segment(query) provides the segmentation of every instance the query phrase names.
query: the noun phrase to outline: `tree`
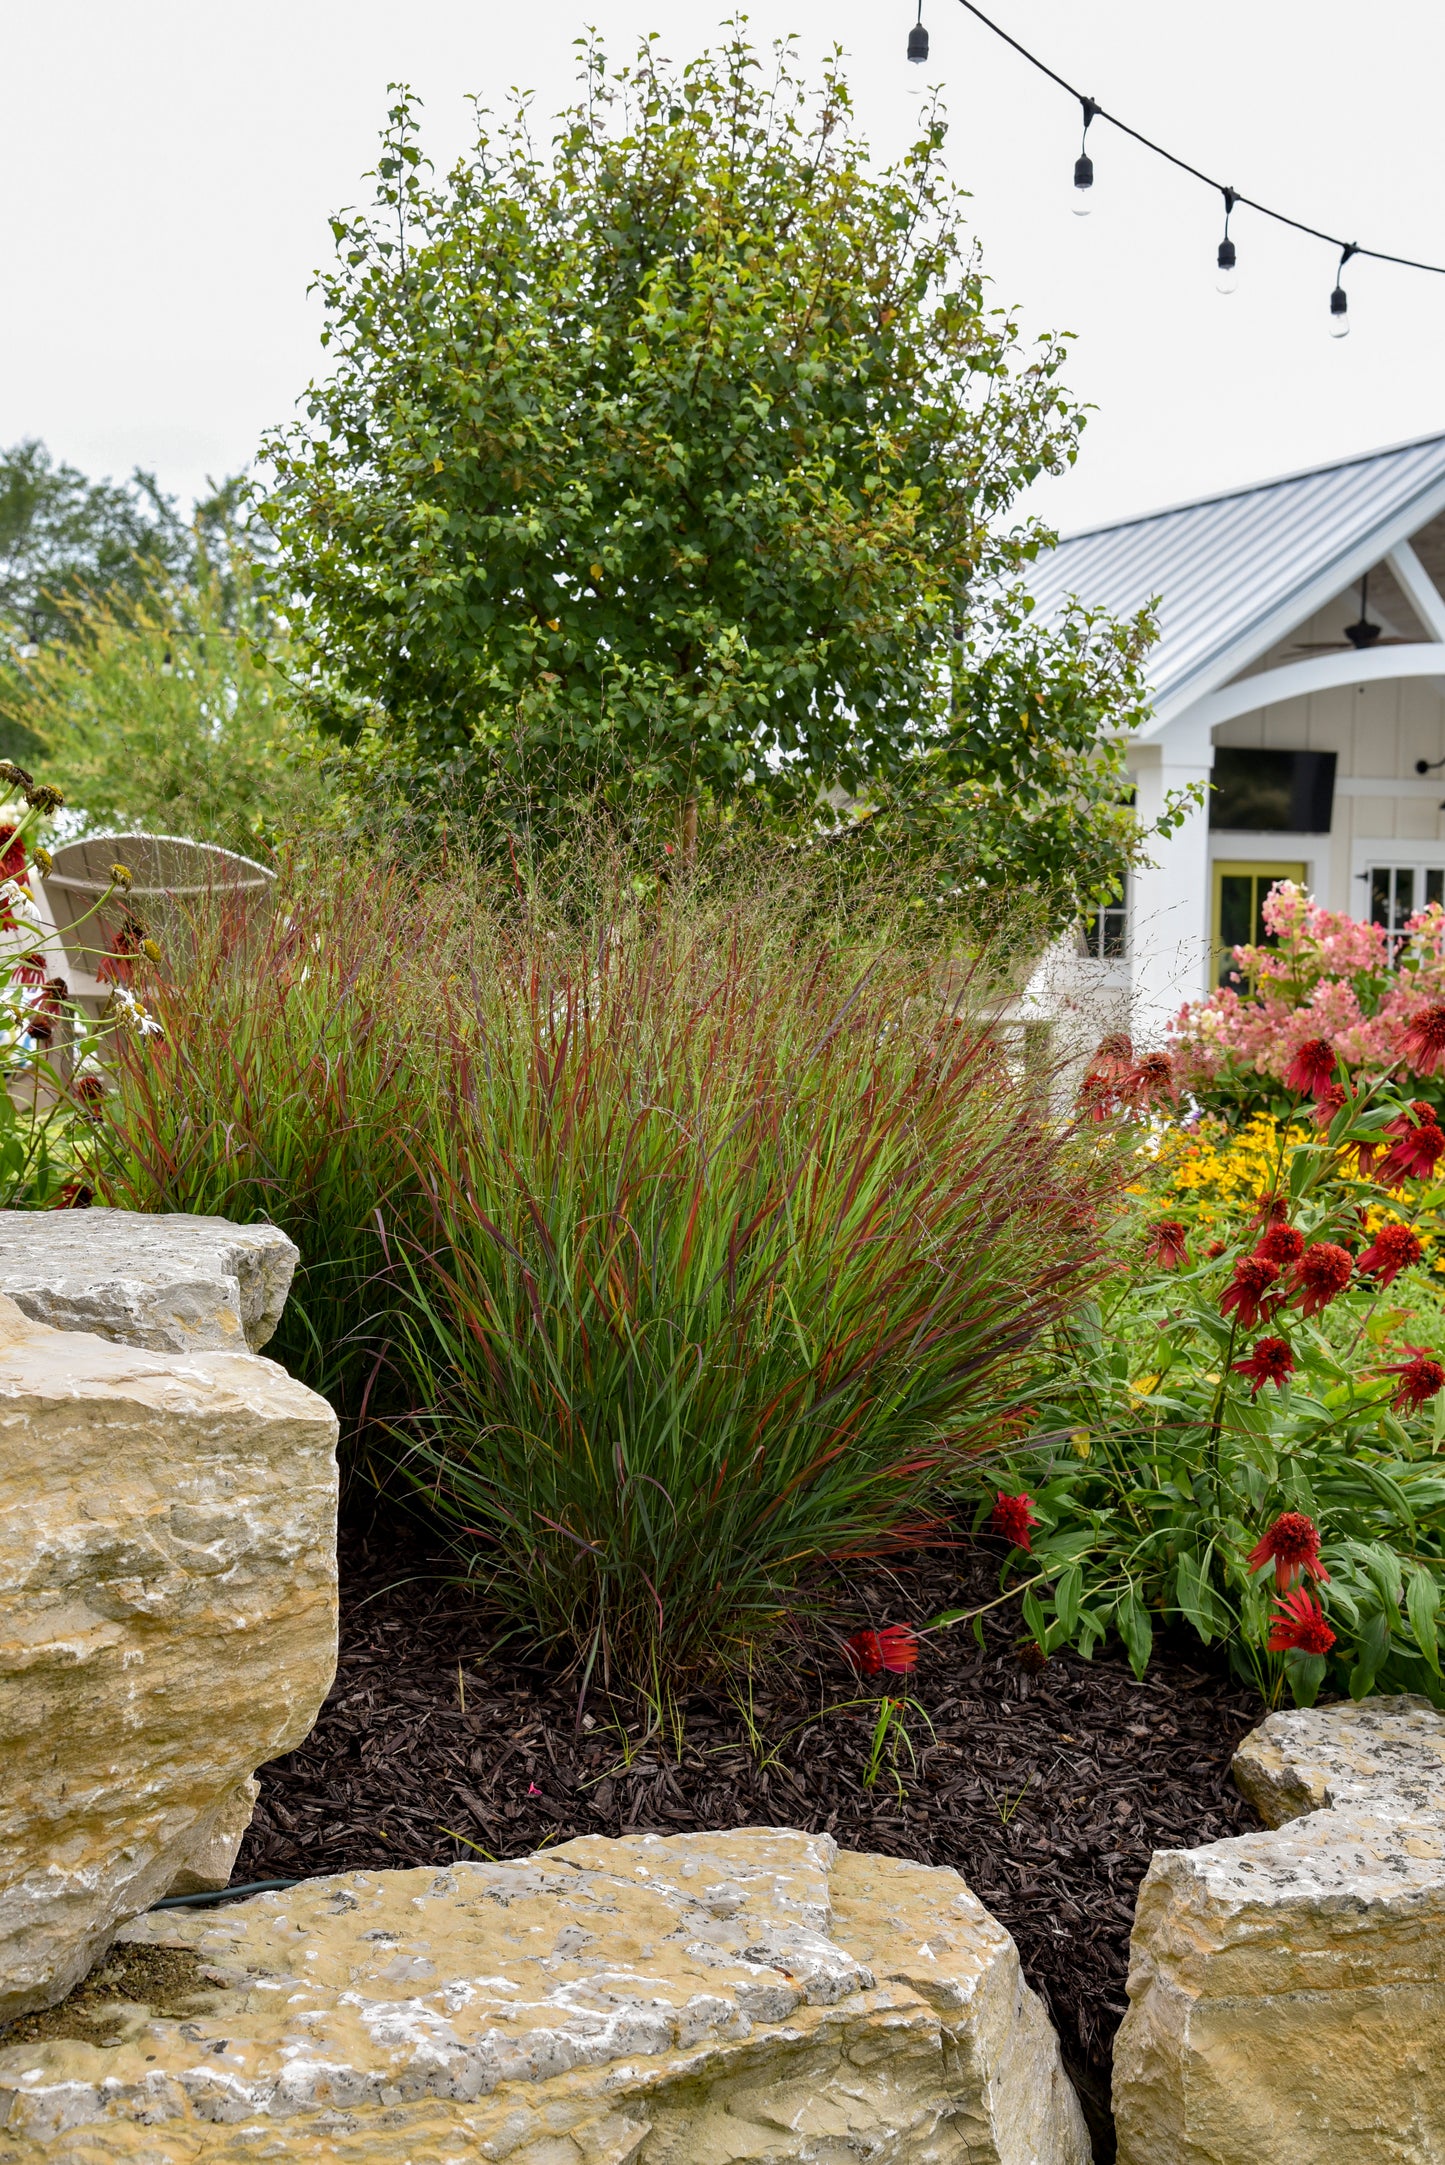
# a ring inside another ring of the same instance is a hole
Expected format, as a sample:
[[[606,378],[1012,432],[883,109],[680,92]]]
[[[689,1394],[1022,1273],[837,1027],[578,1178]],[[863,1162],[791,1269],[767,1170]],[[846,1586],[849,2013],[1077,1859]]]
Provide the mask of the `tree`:
[[[0,453],[0,623],[31,645],[66,634],[65,604],[83,592],[116,589],[135,594],[155,566],[178,572],[189,559],[190,536],[171,499],[162,494],[154,477],[137,469],[130,483],[94,482],[73,466],[55,462],[44,444],[31,438]]]
[[[314,733],[295,719],[288,694],[285,639],[244,556],[228,548],[225,570],[213,569],[194,586],[169,581],[153,570],[137,591],[70,598],[59,604],[61,636],[0,668],[0,743],[15,743],[92,826],[134,826],[191,836],[247,851],[330,818],[335,795]]]
[[[1017,579],[1047,533],[1009,514],[1022,487],[1073,460],[1082,416],[1059,382],[1066,341],[1050,335],[1026,353],[1011,315],[993,306],[942,159],[946,124],[935,110],[900,166],[877,172],[855,130],[835,57],[813,99],[778,46],[770,73],[736,33],[724,49],[673,73],[648,40],[634,68],[613,72],[596,45],[584,48],[582,96],[543,155],[520,106],[439,181],[420,151],[415,99],[400,91],[385,130],[373,208],[334,220],[337,261],[321,278],[334,369],[309,392],[308,419],[267,443],[276,478],[267,509],[296,589],[317,718],[418,778],[445,776],[511,827],[554,828],[579,796],[654,806],[669,821],[743,796],[808,825],[827,791],[964,862],[1057,886],[1060,909],[1109,884],[1138,842],[1122,809],[1118,736],[1137,710],[1146,630],[1076,616],[1052,633],[1031,624]],[[1031,864],[1029,829],[1048,836],[1047,864]]]

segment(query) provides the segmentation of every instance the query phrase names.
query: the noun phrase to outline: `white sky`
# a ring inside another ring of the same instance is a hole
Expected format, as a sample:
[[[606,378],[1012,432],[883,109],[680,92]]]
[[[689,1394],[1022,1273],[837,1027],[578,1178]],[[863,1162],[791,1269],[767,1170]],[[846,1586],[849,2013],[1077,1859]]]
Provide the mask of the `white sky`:
[[[150,465],[186,502],[206,478],[245,464],[264,425],[287,416],[319,360],[317,311],[305,288],[328,251],[327,212],[362,197],[391,78],[410,80],[427,102],[427,147],[441,164],[465,139],[468,91],[499,104],[512,83],[533,87],[545,112],[567,100],[578,32],[595,21],[617,57],[651,27],[679,59],[716,36],[720,0],[583,0],[580,7],[471,0],[0,0],[0,66],[8,87],[0,153],[0,199],[6,207],[5,335],[0,340],[0,443],[32,434],[94,474]],[[1445,427],[1445,280],[1356,262],[1348,273],[1353,334],[1338,344],[1325,334],[1334,259],[1324,247],[1236,212],[1240,291],[1224,300],[1213,290],[1220,203],[1096,123],[1097,210],[1087,221],[1070,215],[1078,109],[949,0],[925,0],[934,79],[947,88],[954,174],[975,196],[976,225],[999,297],[1023,308],[1025,323],[1077,332],[1071,384],[1098,408],[1077,470],[1035,499],[1065,529]],[[1080,87],[1221,178],[1314,224],[1392,251],[1445,261],[1445,132],[1439,121],[1445,15],[1437,0],[1398,0],[1388,12],[1327,0],[994,0],[990,11]],[[809,67],[836,40],[849,55],[860,117],[878,152],[896,153],[919,113],[905,50],[911,0],[753,0],[749,29],[758,43],[794,31]]]

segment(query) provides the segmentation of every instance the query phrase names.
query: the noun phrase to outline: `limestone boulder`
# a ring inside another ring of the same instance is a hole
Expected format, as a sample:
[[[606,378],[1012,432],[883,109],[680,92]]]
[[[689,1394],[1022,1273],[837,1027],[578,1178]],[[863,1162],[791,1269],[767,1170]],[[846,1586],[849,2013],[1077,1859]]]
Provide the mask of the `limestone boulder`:
[[[1394,1812],[1417,1813],[1445,1809],[1445,1718],[1421,1696],[1403,1695],[1273,1713],[1243,1741],[1232,1762],[1235,1782],[1268,1826],[1276,1826],[1309,1812],[1334,1806],[1364,1806]]]
[[[1022,1981],[1013,1942],[952,1871],[838,1851],[829,1837],[753,1828],[733,1833],[576,1840],[518,1863],[342,1875],[211,1911],[153,1913],[128,1926],[115,1953],[152,1962],[163,1985],[102,2017],[59,2009],[12,2043],[0,2032],[0,2165],[189,2165],[198,2160],[342,2161],[359,2165],[505,2160],[512,2165],[1079,2165],[1090,2156],[1084,2125],[1041,2005]]]
[[[242,1352],[158,1353],[36,1323],[0,1296],[0,2018],[59,1999],[105,1947],[118,1922],[145,1909],[184,1872],[203,1883],[224,1878],[254,1797],[253,1771],[307,1735],[334,1676],[336,1653],[336,1419],[323,1401],[267,1360]]]
[[[238,1225],[222,1218],[182,1214],[154,1215],[102,1208],[48,1213],[0,1210],[0,1290],[33,1319],[66,1331],[81,1331],[158,1351],[259,1350],[273,1335],[285,1304],[299,1253],[287,1236],[272,1225]]]
[[[1445,2013],[1445,1720],[1421,1697],[1396,1697],[1274,1713],[1243,1742],[1233,1764],[1238,1785],[1273,1830],[1154,1857],[1139,1897],[1131,1946],[1129,2007],[1114,2047],[1114,2102],[1121,2165],[1387,2165],[1445,2157],[1445,2059],[1438,2042]]]

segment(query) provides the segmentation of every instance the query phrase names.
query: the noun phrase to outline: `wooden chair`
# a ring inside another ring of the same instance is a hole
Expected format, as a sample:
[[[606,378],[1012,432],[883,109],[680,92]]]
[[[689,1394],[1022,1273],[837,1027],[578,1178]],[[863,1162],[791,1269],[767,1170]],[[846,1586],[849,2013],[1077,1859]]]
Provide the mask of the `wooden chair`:
[[[31,883],[48,937],[44,949],[50,969],[66,979],[71,997],[83,1013],[98,1018],[111,994],[114,978],[101,973],[107,957],[122,954],[127,918],[141,921],[164,944],[179,915],[175,905],[217,891],[263,899],[273,889],[275,875],[263,865],[224,848],[179,837],[139,833],[99,834],[62,845],[54,853],[52,867],[42,878],[32,867]],[[125,893],[114,887],[111,866],[124,865],[133,877]]]

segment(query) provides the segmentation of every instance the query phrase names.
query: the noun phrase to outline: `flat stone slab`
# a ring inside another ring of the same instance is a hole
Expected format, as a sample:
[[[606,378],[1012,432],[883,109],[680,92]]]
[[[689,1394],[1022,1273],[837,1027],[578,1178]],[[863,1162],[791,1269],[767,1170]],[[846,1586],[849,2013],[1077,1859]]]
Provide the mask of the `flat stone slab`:
[[[1305,1813],[1335,1806],[1368,1806],[1390,1812],[1418,1813],[1445,1809],[1445,1717],[1421,1696],[1404,1695],[1273,1713],[1242,1742],[1232,1763],[1235,1783],[1269,1826],[1278,1826]]]
[[[283,1310],[299,1253],[286,1234],[271,1225],[238,1225],[217,1216],[145,1214],[97,1207],[81,1211],[0,1211],[0,1295],[8,1295],[29,1317],[58,1329],[85,1332],[157,1351],[258,1350],[272,1337]]]
[[[838,1850],[827,1836],[753,1828],[732,1833],[580,1839],[517,1863],[341,1875],[213,1911],[149,1914],[126,1929],[123,1943],[195,1957],[197,1993],[188,2008],[120,2007],[112,2042],[56,2035],[0,2046],[0,2165],[103,2165],[103,2161],[294,2160],[425,2165],[733,2165],[1088,2165],[1088,2137],[1042,2006],[1022,1981],[1013,1942],[952,1871]]]
[[[108,1945],[117,1923],[145,1909],[173,1885],[226,1877],[255,1798],[253,1770],[305,1739],[334,1677],[337,1640],[335,1416],[325,1402],[268,1360],[240,1351],[155,1352],[38,1324],[0,1295],[0,2019],[59,2000]]]

